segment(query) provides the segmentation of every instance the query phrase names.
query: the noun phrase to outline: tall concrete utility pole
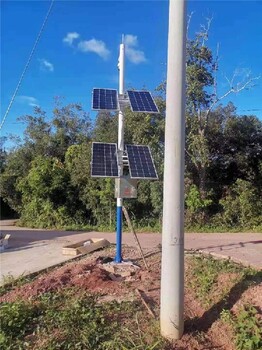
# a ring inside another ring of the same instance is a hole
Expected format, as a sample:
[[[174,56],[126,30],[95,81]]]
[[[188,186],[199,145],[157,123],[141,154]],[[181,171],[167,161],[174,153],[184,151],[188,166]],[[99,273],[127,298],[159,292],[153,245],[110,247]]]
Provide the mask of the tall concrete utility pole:
[[[163,215],[162,242],[161,298],[161,309],[160,314],[161,332],[164,337],[171,339],[180,339],[183,333],[184,327],[184,322],[183,318],[184,310],[184,160],[185,138],[185,78],[186,56],[186,0],[170,0],[169,5],[168,61],[167,72],[166,111],[165,138],[164,186]]]
[[[123,198],[117,198],[117,221],[116,244],[116,255],[115,260],[118,264],[122,262],[122,214]],[[124,139],[124,115],[123,111],[120,106],[118,120],[118,147],[120,163],[119,165],[120,169],[120,178],[123,174],[123,165]],[[125,53],[124,36],[122,36],[122,42],[120,45],[119,62],[118,66],[119,70],[119,95],[124,95],[124,75],[125,57]]]

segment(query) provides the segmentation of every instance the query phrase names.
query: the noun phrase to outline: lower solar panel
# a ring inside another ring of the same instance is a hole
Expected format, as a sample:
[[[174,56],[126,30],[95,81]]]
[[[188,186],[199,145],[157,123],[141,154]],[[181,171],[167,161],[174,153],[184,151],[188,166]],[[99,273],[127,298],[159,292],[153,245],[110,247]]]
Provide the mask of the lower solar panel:
[[[158,179],[157,173],[155,167],[150,150],[149,146],[135,145],[126,145],[126,150],[129,163],[129,165],[130,177],[136,179]]]
[[[94,142],[92,145],[92,150],[91,173],[91,177],[118,177],[118,168],[117,149],[117,145],[112,143],[106,143]]]

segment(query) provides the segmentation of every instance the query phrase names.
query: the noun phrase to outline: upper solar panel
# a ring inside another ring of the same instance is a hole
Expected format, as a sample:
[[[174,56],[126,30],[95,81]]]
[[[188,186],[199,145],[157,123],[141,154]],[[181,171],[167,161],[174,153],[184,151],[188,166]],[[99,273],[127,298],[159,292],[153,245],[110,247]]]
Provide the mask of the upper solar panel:
[[[127,92],[129,99],[132,111],[135,112],[157,113],[159,113],[159,111],[149,91],[136,91],[128,90]]]
[[[118,170],[117,149],[117,145],[112,143],[104,143],[94,142],[92,145],[92,150],[91,173],[91,177],[118,177]]]
[[[150,149],[148,146],[136,145],[126,145],[127,157],[128,157],[129,165],[130,177],[136,179],[158,179],[157,173],[154,164],[151,154]]]
[[[118,104],[118,97],[117,90],[113,89],[104,89],[97,88],[93,89],[93,94],[92,109],[95,110],[117,110],[119,109]]]

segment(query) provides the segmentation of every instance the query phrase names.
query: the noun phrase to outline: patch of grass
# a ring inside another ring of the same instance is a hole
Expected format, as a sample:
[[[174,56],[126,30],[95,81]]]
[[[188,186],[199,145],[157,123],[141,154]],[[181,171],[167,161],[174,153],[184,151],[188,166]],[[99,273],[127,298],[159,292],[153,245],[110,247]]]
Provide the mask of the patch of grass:
[[[35,318],[39,316],[39,310],[33,305],[29,303],[21,302],[17,302],[15,303],[5,303],[1,305],[0,314],[0,322],[1,326],[0,337],[0,345],[1,349],[14,349],[15,342],[19,347],[23,344],[22,340],[28,332],[30,332],[32,325],[34,322]]]
[[[227,260],[218,260],[213,258],[200,255],[201,256],[193,256],[189,257],[190,271],[190,278],[188,279],[189,287],[195,291],[196,295],[204,304],[209,305],[214,301],[213,299],[212,292],[213,288],[218,285],[218,279],[220,274],[225,273],[236,273],[235,279],[236,281],[241,279],[245,273],[252,271],[250,269],[242,267]],[[221,289],[221,298],[229,291],[226,289]]]
[[[251,224],[244,227],[242,226],[233,226],[222,225],[219,223],[220,221],[214,223],[211,218],[211,221],[206,224],[197,223],[193,225],[186,225],[185,231],[189,233],[193,232],[196,233],[240,233],[238,232],[247,233],[262,233],[262,225],[255,225]],[[114,223],[111,225],[106,224],[93,225],[89,223],[68,223],[70,224],[55,226],[50,226],[49,228],[65,230],[66,231],[87,231],[110,232],[114,232],[116,228],[116,224]],[[149,219],[136,221],[135,217],[132,218],[132,222],[137,232],[142,233],[148,232],[153,233],[162,233],[162,225],[159,221],[159,219]],[[16,226],[21,226],[34,227],[34,225],[29,223],[28,222],[26,226],[21,220],[16,221]],[[128,227],[125,221],[123,221],[123,227],[124,231],[129,231]],[[41,228],[45,227],[42,224]]]
[[[93,226],[89,225],[70,225],[62,228],[67,231],[88,231],[109,232],[114,232],[116,228],[114,224],[114,226],[104,225],[97,225]],[[136,232],[143,233],[148,233],[146,232],[155,233],[159,233],[163,230],[162,229],[159,224],[151,225],[138,225],[134,222],[133,224],[135,228]],[[125,232],[129,232],[129,230],[128,226],[124,223],[123,224],[123,231]]]
[[[140,302],[123,302],[97,303],[97,298],[87,294],[77,295],[75,290],[64,290],[58,293],[47,293],[29,302],[23,302],[3,303],[0,318],[0,323],[3,324],[0,339],[1,350],[20,348],[18,349],[57,350],[63,349],[82,350],[122,350],[126,349],[163,350],[165,342],[161,337],[156,321],[151,319],[146,315]]]
[[[206,224],[208,225],[201,225],[187,226],[185,227],[185,231],[189,233],[191,232],[198,233],[240,233],[238,232],[245,233],[261,233],[262,231],[262,227],[261,225],[257,226],[245,226],[247,227],[237,226],[232,227],[226,226],[218,226],[210,225]]]
[[[262,233],[262,225],[256,226],[248,226],[244,227],[240,226],[229,227],[224,225],[222,226],[208,224],[204,225],[197,225],[185,226],[185,231],[189,233],[193,232],[196,233],[237,233],[241,232],[252,233]],[[115,225],[110,226],[105,224],[106,225],[79,225],[74,224],[66,226],[60,228],[69,231],[87,231],[110,232],[115,232]],[[145,223],[143,222],[141,223],[132,221],[136,231],[140,233],[150,232],[151,233],[162,233],[162,227],[159,223],[159,220],[151,223]],[[128,227],[124,221],[123,226],[124,231],[129,231]]]
[[[8,273],[9,274],[5,275],[2,277],[3,285],[10,285],[8,286],[13,287],[15,283],[17,283],[18,280],[22,280],[23,276],[24,275],[18,276],[20,277],[15,278],[12,274]]]
[[[15,288],[19,287],[33,280],[35,275],[31,275],[27,276],[21,275],[17,277],[12,276],[14,275],[8,274],[2,277],[4,278],[2,279],[3,283],[0,287],[0,296],[1,296]]]
[[[262,321],[259,317],[258,311],[254,306],[250,305],[244,305],[237,315],[233,315],[229,310],[223,310],[221,314],[221,319],[232,326],[235,336],[235,345],[238,350],[260,350],[262,347]]]

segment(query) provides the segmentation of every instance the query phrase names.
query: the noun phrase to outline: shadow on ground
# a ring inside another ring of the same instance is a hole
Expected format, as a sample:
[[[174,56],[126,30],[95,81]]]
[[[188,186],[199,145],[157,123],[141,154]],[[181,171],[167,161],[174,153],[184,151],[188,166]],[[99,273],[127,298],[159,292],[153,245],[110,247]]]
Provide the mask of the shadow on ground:
[[[11,234],[9,241],[8,248],[4,251],[5,253],[34,248],[34,247],[42,245],[46,245],[45,241],[49,241],[52,240],[53,242],[58,241],[67,241],[67,236],[78,235],[80,242],[81,238],[81,234],[85,234],[88,232],[93,232],[90,230],[80,231],[70,231],[54,230],[28,229],[22,229],[12,230],[5,227],[5,228],[1,230],[3,237],[7,234]]]
[[[191,319],[185,321],[185,331],[188,333],[193,333],[197,331],[202,332],[207,332],[211,327],[220,317],[220,315],[223,309],[230,310],[241,297],[244,292],[251,286],[256,286],[262,283],[262,271],[258,271],[253,274],[247,274],[237,283],[233,286],[227,296],[223,297],[220,301],[215,304],[200,317],[195,317]]]

